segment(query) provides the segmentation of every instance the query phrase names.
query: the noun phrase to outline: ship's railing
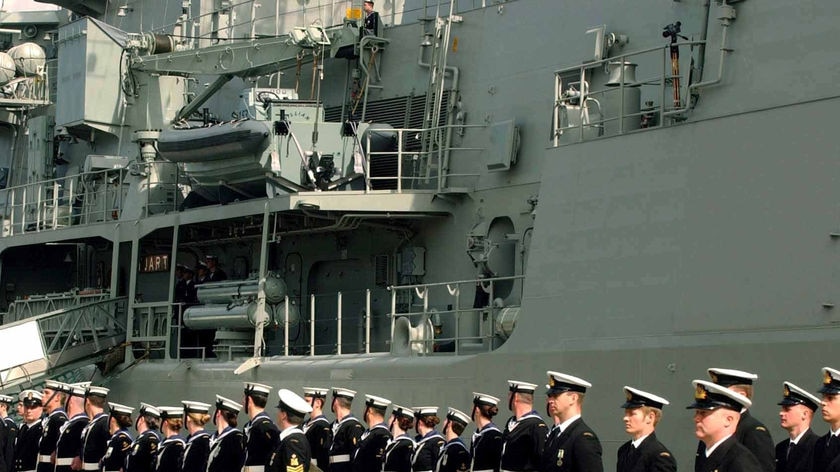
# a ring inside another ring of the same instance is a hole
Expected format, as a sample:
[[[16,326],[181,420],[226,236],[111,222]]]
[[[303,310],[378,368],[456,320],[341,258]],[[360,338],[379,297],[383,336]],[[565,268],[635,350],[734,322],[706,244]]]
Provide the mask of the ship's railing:
[[[487,125],[467,125],[460,124],[442,126],[431,128],[389,128],[385,129],[369,128],[367,132],[366,149],[372,149],[372,140],[378,135],[396,133],[396,149],[385,151],[368,151],[365,161],[366,192],[384,191],[401,193],[407,190],[431,189],[439,193],[473,187],[480,173],[461,173],[449,171],[453,167],[450,158],[454,152],[458,158],[470,160],[482,152],[486,151],[486,147],[460,147],[443,144],[450,143],[453,133],[463,134],[467,129],[487,129]],[[423,146],[423,142],[433,144],[430,146]]]
[[[110,298],[110,292],[106,289],[76,290],[67,292],[32,295],[20,298],[9,304],[8,310],[4,317],[3,322],[8,323],[30,318],[54,311],[69,308],[103,300]]]
[[[685,111],[691,98],[689,93],[691,85],[687,81],[690,60],[683,61],[685,66],[680,73],[679,62],[673,62],[680,55],[673,50],[694,50],[706,41],[685,41],[670,45],[658,46],[566,68],[555,71],[554,104],[552,119],[552,145],[555,147],[628,132],[636,130],[656,128],[683,120]],[[643,74],[650,70],[655,71],[650,76],[637,78],[637,74]],[[637,73],[636,66],[643,68]]]
[[[183,200],[180,183],[186,181],[180,168],[175,164],[164,162],[134,163],[127,167],[99,170],[0,189],[0,219],[2,223],[1,238],[27,233],[53,230],[71,226],[118,220],[126,203],[129,189],[133,181],[139,181],[138,190],[144,201],[138,216],[177,211]],[[174,169],[169,171],[161,171],[163,167]]]
[[[31,382],[33,378],[46,375],[56,376],[65,370],[75,368],[80,363],[121,345],[126,338],[126,314],[127,298],[121,297],[88,303],[70,308],[66,308],[4,325],[0,329],[0,338],[4,347],[4,355],[0,364],[0,388],[4,389],[20,383]]]

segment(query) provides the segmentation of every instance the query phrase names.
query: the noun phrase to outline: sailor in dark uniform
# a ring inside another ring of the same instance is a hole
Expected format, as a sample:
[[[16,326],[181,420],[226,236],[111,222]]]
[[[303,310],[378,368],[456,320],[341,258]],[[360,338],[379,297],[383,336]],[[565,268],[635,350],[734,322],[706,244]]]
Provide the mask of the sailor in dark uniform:
[[[42,432],[41,416],[43,412],[42,405],[42,393],[32,390],[24,390],[19,394],[19,398],[23,405],[23,423],[19,429],[14,456],[14,470],[18,472],[35,472],[38,456],[38,446]]]
[[[737,440],[750,450],[762,466],[765,472],[775,472],[775,446],[768,429],[758,420],[749,414],[749,410],[741,411],[741,416],[735,436]],[[741,394],[752,400],[753,396],[753,383],[758,379],[758,375],[740,370],[717,368],[709,368],[708,374],[713,382]],[[698,445],[698,456],[701,451],[703,445]]]
[[[729,471],[746,472],[762,472],[761,465],[752,453],[736,439],[735,434],[742,409],[751,407],[751,401],[746,397],[732,390],[714,383],[702,380],[693,380],[695,389],[694,402],[686,408],[694,410],[695,436],[703,443],[704,448],[695,464],[695,472]]]
[[[533,408],[533,396],[536,388],[535,384],[513,380],[508,380],[509,389],[508,408],[515,414],[508,421],[503,432],[503,445],[500,464],[502,470],[515,472],[538,471],[540,466],[545,445],[547,432],[547,427],[544,421]]]
[[[184,450],[186,445],[185,440],[179,435],[183,425],[184,408],[180,407],[174,407],[162,406],[158,408],[161,413],[161,432],[164,439],[160,445],[156,460],[156,465],[155,470],[158,472],[174,472],[180,469]]]
[[[132,423],[131,416],[135,408],[115,403],[109,403],[110,416],[108,421],[110,436],[105,454],[101,462],[101,466],[100,470],[103,472],[118,472],[123,469],[126,458],[131,448],[132,440],[128,430]]]
[[[135,428],[138,434],[132,443],[130,451],[126,459],[125,472],[150,472],[155,470],[155,460],[161,440],[158,430],[160,422],[161,414],[158,408],[145,403],[141,403],[135,423]]]
[[[54,455],[61,428],[68,420],[64,407],[68,395],[70,391],[70,385],[52,380],[47,380],[42,391],[44,409],[47,414],[42,421],[42,436],[39,445],[39,451],[37,472],[54,472]]]
[[[314,470],[323,467],[325,470],[329,464],[329,451],[332,440],[332,429],[330,423],[323,414],[323,408],[328,392],[328,388],[308,387],[304,387],[304,399],[312,406],[312,411],[308,420],[303,423],[302,429],[306,435],[312,454],[311,464],[310,468]]]
[[[219,282],[227,280],[227,275],[222,269],[218,267],[218,257],[214,255],[206,255],[205,259],[207,267],[207,280],[204,282]]]
[[[329,454],[329,472],[348,472],[352,470],[351,459],[359,440],[364,432],[364,427],[352,414],[350,410],[356,392],[348,389],[333,387],[332,392],[332,410],[336,417],[336,421],[332,425],[333,436]]]
[[[473,393],[473,401],[472,418],[476,425],[476,430],[472,436],[470,451],[472,464],[470,469],[474,472],[498,472],[500,464],[502,447],[502,433],[491,419],[498,414],[498,398],[487,394],[479,393]]]
[[[244,389],[244,408],[250,419],[244,426],[244,433],[246,437],[246,459],[244,472],[263,472],[270,461],[271,457],[277,446],[279,431],[271,418],[265,411],[266,406],[271,387],[263,384],[246,382]]]
[[[397,405],[393,405],[392,413],[390,421],[390,430],[393,438],[386,445],[382,470],[384,472],[411,472],[411,459],[415,445],[414,440],[410,437],[408,433],[414,424],[414,410]]]
[[[204,428],[206,423],[210,421],[209,411],[210,405],[205,403],[192,401],[183,401],[184,411],[184,422],[189,433],[186,443],[181,468],[181,472],[205,472],[207,468],[207,464],[210,448],[210,435]]]
[[[89,383],[71,384],[70,393],[67,400],[66,408],[69,419],[63,426],[56,444],[55,456],[55,472],[69,472],[73,470],[81,470],[82,466],[81,454],[82,450],[82,432],[90,421],[85,409],[85,396]]]
[[[216,410],[213,417],[217,430],[211,437],[207,472],[225,472],[238,471],[243,467],[245,460],[245,439],[243,433],[236,428],[238,421],[238,415],[243,406],[225,397],[216,395]]]
[[[306,436],[300,428],[306,414],[312,411],[311,405],[298,395],[288,389],[279,389],[278,394],[279,398],[277,418],[277,422],[281,430],[277,447],[271,457],[268,470],[272,472],[310,472],[311,452]]]
[[[555,471],[562,472],[603,472],[602,451],[599,439],[582,418],[582,410],[585,392],[592,385],[587,381],[571,375],[548,370],[547,410],[553,419],[554,424],[546,439],[541,468],[543,472]]]
[[[374,2],[371,0],[365,0],[363,5],[364,13],[364,24],[362,34],[362,36],[372,35],[373,36],[379,36],[379,31],[380,17],[378,12],[374,11]]]
[[[840,371],[825,366],[822,370],[823,383],[818,392],[822,395],[821,408],[821,417],[829,426],[829,432],[818,439],[813,452],[813,472],[820,472],[835,471],[840,461]]]
[[[385,448],[391,439],[391,433],[384,419],[387,408],[391,404],[390,400],[371,395],[366,395],[365,409],[363,417],[369,428],[361,436],[353,457],[353,470],[357,472],[378,471],[382,470]]]
[[[662,408],[670,403],[665,399],[653,394],[630,387],[624,386],[626,401],[621,407],[625,410],[623,420],[626,432],[633,438],[619,447],[617,455],[617,472],[676,472],[677,466],[675,459],[670,452],[656,437],[655,430],[662,416]]]
[[[444,438],[435,428],[440,421],[437,415],[438,407],[434,406],[414,407],[415,417],[415,429],[418,434],[415,440],[415,446],[411,460],[413,472],[426,472],[433,471],[440,453],[446,442]]]
[[[460,438],[461,435],[470,421],[468,416],[459,410],[449,407],[443,429],[444,436],[447,441],[440,454],[435,468],[435,472],[464,472],[470,470],[471,458],[469,451],[464,443]]]
[[[89,421],[81,433],[82,451],[82,470],[89,471],[100,471],[100,462],[105,455],[111,434],[109,430],[109,415],[105,413],[106,399],[110,389],[97,386],[89,386],[86,390],[84,405]]]
[[[777,404],[782,407],[780,413],[780,426],[789,433],[789,438],[778,443],[775,448],[776,464],[776,472],[811,472],[813,464],[813,452],[819,437],[812,431],[810,427],[814,412],[819,408],[820,402],[817,397],[789,382],[783,382],[783,399]]]
[[[8,414],[12,406],[15,401],[13,397],[6,395],[0,395],[0,430],[2,430],[2,442],[0,442],[0,470],[7,472],[12,472],[14,465],[14,455],[15,441],[18,433],[16,424]]]

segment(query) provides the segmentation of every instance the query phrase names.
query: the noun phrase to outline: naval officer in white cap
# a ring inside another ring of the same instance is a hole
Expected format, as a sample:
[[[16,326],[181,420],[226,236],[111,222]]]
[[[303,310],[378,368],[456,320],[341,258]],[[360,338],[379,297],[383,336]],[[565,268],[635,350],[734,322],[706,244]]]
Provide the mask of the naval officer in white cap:
[[[782,407],[779,414],[781,427],[788,432],[789,437],[776,445],[776,472],[811,472],[813,461],[814,448],[819,438],[812,430],[810,426],[814,413],[820,406],[820,402],[817,397],[786,380],[783,384],[783,399],[777,404]]]
[[[435,472],[464,472],[470,470],[471,457],[467,447],[460,438],[461,435],[470,421],[468,416],[459,410],[450,407],[447,414],[443,429],[444,436],[447,441],[440,455],[435,468]]]
[[[89,420],[82,432],[82,470],[93,471],[98,471],[100,462],[107,450],[107,445],[111,435],[109,429],[109,418],[105,410],[109,389],[101,386],[88,386],[85,391],[84,407]]]
[[[509,391],[508,406],[513,413],[513,417],[508,420],[503,435],[503,443],[500,466],[502,471],[520,472],[539,471],[548,430],[545,422],[533,408],[533,396],[537,385],[531,383],[514,380],[508,380]]]
[[[499,398],[483,393],[473,392],[473,400],[472,419],[476,425],[476,431],[472,434],[470,451],[472,464],[470,469],[474,472],[498,472],[501,458],[502,444],[502,433],[491,419],[498,414],[498,406]]]
[[[60,433],[61,428],[68,420],[64,407],[68,395],[70,391],[70,386],[64,383],[53,380],[47,380],[42,390],[43,402],[44,409],[48,415],[42,422],[43,432],[39,445],[39,452],[37,472],[53,472],[54,468],[53,456]]]
[[[242,405],[216,394],[216,408],[213,418],[214,423],[218,429],[211,437],[207,472],[226,472],[239,471],[245,464],[244,434],[236,428],[238,423],[238,415],[242,408]]]
[[[269,463],[278,441],[279,431],[271,418],[265,411],[271,387],[267,385],[251,382],[246,382],[244,386],[244,408],[250,419],[244,426],[244,433],[246,437],[246,458],[244,472],[264,472],[265,468]]]
[[[309,443],[312,455],[311,466],[313,469],[326,470],[329,464],[329,451],[332,441],[332,428],[330,422],[323,413],[323,409],[329,390],[328,388],[316,387],[304,387],[304,398],[312,408],[309,418],[303,423],[302,428],[306,436]]]
[[[775,472],[775,448],[773,440],[768,430],[764,424],[750,414],[748,408],[741,412],[741,416],[735,436],[737,440],[749,449],[760,463],[765,472]],[[758,378],[757,374],[734,369],[710,368],[707,371],[712,382],[727,388],[746,397],[752,402],[754,392],[754,383]]]
[[[14,466],[14,451],[15,441],[17,434],[17,424],[8,415],[12,405],[15,401],[13,397],[0,394],[0,429],[3,433],[2,441],[0,441],[0,459],[5,466],[5,470],[12,471]]]
[[[329,472],[348,472],[352,471],[351,459],[355,449],[364,431],[363,425],[352,414],[350,409],[356,392],[345,388],[332,388],[332,410],[336,417],[336,421],[332,424],[333,436],[329,456]]]
[[[414,412],[412,409],[395,404],[392,409],[392,413],[390,423],[390,429],[393,438],[386,446],[383,467],[383,472],[411,472],[411,460],[415,445],[414,440],[409,436],[408,431],[413,427],[414,421]]]
[[[210,435],[205,429],[205,424],[210,421],[210,417],[209,412],[211,405],[202,402],[190,401],[181,401],[184,408],[184,421],[188,434],[186,441],[186,445],[182,461],[181,472],[206,472],[208,459],[210,448]]]
[[[156,459],[156,466],[155,470],[158,472],[165,472],[177,470],[181,467],[182,458],[186,445],[185,440],[179,435],[183,425],[184,408],[180,407],[161,406],[159,409],[161,413],[161,431],[164,439],[160,446]]]
[[[126,459],[125,472],[146,472],[154,470],[154,461],[161,439],[158,431],[161,413],[156,407],[141,402],[135,424],[135,428],[138,434],[132,443],[130,451]]]
[[[312,411],[311,405],[298,395],[288,389],[279,389],[278,394],[279,398],[277,418],[277,422],[281,430],[278,445],[271,458],[268,470],[272,472],[309,472],[311,460],[311,449],[304,433],[300,428],[305,416]]]
[[[353,470],[357,472],[363,472],[372,470],[377,471],[382,470],[385,447],[392,437],[388,426],[385,422],[385,414],[392,401],[373,395],[366,395],[365,408],[363,416],[368,428],[361,437],[353,457]]]
[[[694,410],[695,436],[701,441],[703,448],[695,462],[695,472],[729,471],[748,472],[762,472],[761,465],[752,453],[736,439],[735,434],[742,410],[751,406],[751,401],[745,396],[717,384],[702,380],[693,380],[695,389],[694,402],[685,408]]]
[[[437,406],[414,407],[415,419],[415,429],[417,433],[415,448],[411,459],[413,472],[429,472],[433,471],[441,450],[445,444],[445,439],[435,428],[440,421],[437,415],[438,410]]]
[[[598,438],[593,431],[582,419],[582,409],[586,390],[592,385],[585,380],[571,375],[548,370],[547,410],[555,422],[546,441],[541,470],[543,472],[555,471],[560,472],[603,472],[602,449]]]
[[[82,446],[82,433],[90,421],[85,409],[85,396],[89,383],[72,384],[66,406],[69,421],[64,425],[57,441],[55,455],[55,472],[69,472],[73,470],[81,470],[82,466],[81,456]]]
[[[113,403],[109,403],[109,409],[110,413],[108,422],[111,435],[106,451],[101,463],[101,470],[104,472],[118,472],[124,468],[126,457],[131,448],[132,439],[128,431],[132,424],[131,415],[135,412],[133,408],[121,404]]]
[[[825,366],[822,370],[823,383],[818,392],[822,395],[821,408],[822,419],[827,423],[830,431],[819,439],[814,450],[813,465],[814,472],[823,472],[829,470],[831,465],[838,465],[840,454],[840,371]]]
[[[624,389],[626,401],[621,406],[624,410],[623,420],[626,432],[633,438],[621,446],[617,453],[617,472],[676,472],[678,466],[670,451],[656,438],[655,429],[661,419],[663,406],[670,404],[665,398],[625,385]]]

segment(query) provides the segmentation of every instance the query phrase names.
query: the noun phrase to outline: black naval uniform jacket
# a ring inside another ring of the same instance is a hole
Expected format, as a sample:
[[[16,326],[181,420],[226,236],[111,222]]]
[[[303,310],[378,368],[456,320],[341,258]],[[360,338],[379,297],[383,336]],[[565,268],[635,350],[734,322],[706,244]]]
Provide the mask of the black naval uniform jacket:
[[[554,471],[561,472],[603,472],[602,455],[602,450],[599,439],[583,420],[582,418],[578,418],[568,425],[561,433],[557,427],[553,428],[546,441],[543,457],[541,471],[546,472]]]
[[[814,447],[820,438],[809,428],[801,437],[797,443],[791,446],[789,438],[777,444],[775,448],[776,466],[776,472],[811,472],[813,465],[813,459]]]
[[[775,472],[775,445],[769,432],[765,426],[755,418],[750,415],[749,411],[745,411],[741,416],[735,435],[737,440],[750,450],[761,465],[764,472]]]
[[[704,458],[695,462],[695,472],[763,472],[761,465],[751,452],[733,436],[731,436],[718,446],[707,459],[705,456],[705,452],[701,452],[698,458]]]
[[[311,464],[317,466],[323,470],[327,469],[329,465],[329,452],[332,441],[332,429],[330,423],[323,414],[311,419],[303,425],[302,429],[305,434],[310,447],[312,459]]]
[[[16,443],[16,447],[14,455],[15,471],[31,471],[36,469],[39,441],[42,434],[42,426],[40,420],[29,424],[23,424],[20,428]]]
[[[156,472],[179,472],[185,447],[185,441],[178,435],[172,435],[161,443],[156,459]]]
[[[435,472],[465,472],[470,470],[471,458],[470,454],[466,446],[460,438],[456,438],[447,442],[442,451],[435,467]]]
[[[634,447],[631,440],[625,443],[619,448],[617,454],[617,472],[676,472],[677,468],[676,461],[669,451],[656,437],[655,433],[652,433],[641,441],[638,447]]]
[[[279,431],[277,427],[271,419],[265,412],[261,412],[245,425],[244,429],[244,433],[246,437],[246,457],[245,466],[267,466],[269,463],[278,443]]]
[[[207,472],[224,472],[239,471],[243,466],[245,461],[244,436],[242,432],[232,427],[228,426],[221,434],[214,433],[210,442],[210,450],[208,460]]]
[[[442,435],[433,429],[423,437],[416,440],[415,446],[412,457],[412,472],[422,472],[433,471],[438,459],[441,450],[444,446],[446,442]]]
[[[17,425],[12,419],[7,416],[3,421],[2,426],[5,437],[4,442],[0,445],[3,449],[3,464],[1,467],[5,467],[6,472],[12,472],[15,466],[15,443],[18,434]]]
[[[72,463],[75,458],[81,456],[82,446],[82,432],[90,421],[86,415],[82,414],[77,414],[63,425],[56,445],[55,456],[55,472],[70,472]]]
[[[198,431],[188,437],[183,456],[181,470],[183,472],[206,472],[207,468],[207,464],[210,448],[210,435],[205,431]]]
[[[52,455],[55,451],[61,428],[68,420],[65,410],[59,408],[52,412],[42,420],[42,434],[39,446],[37,472],[53,472],[54,468],[52,461]]]
[[[381,471],[384,459],[384,454],[385,448],[392,437],[390,431],[385,423],[375,424],[371,429],[364,432],[361,437],[353,457],[353,470],[356,472]]]
[[[329,464],[328,468],[319,464],[319,468],[326,469],[332,472],[348,472],[352,470],[351,458],[360,438],[364,432],[364,428],[360,422],[352,415],[348,415],[340,421],[335,422],[332,426],[333,436],[329,454]]]
[[[276,449],[269,460],[268,472],[309,472],[311,460],[311,451],[306,436],[297,426],[293,426],[286,429],[279,434],[279,442]]]
[[[111,435],[109,429],[109,415],[102,413],[93,418],[83,430],[82,435],[82,460],[84,470],[98,470],[93,468],[98,467],[101,460],[105,455]]]
[[[160,438],[159,433],[155,430],[146,430],[135,438],[130,451],[126,459],[125,472],[150,472],[154,471],[155,463],[155,459],[160,442]]]
[[[813,472],[825,472],[829,470],[829,466],[834,465],[835,459],[840,458],[840,437],[834,435],[829,432],[817,440],[814,446],[813,453]],[[836,466],[833,468],[836,470]]]
[[[539,470],[546,441],[547,427],[544,421],[534,410],[517,419],[513,417],[509,420],[503,433],[503,445],[500,466],[503,470],[520,472],[533,471]]]
[[[386,445],[382,470],[385,472],[411,472],[411,460],[415,446],[414,440],[406,434],[402,435],[389,441]]]
[[[470,452],[472,463],[471,470],[474,472],[498,472],[501,458],[502,446],[502,433],[495,424],[489,423],[474,433],[473,432]]]
[[[104,457],[102,458],[100,470],[104,472],[117,472],[124,467],[126,458],[131,448],[132,439],[126,429],[121,429],[112,434],[109,440],[107,448]]]

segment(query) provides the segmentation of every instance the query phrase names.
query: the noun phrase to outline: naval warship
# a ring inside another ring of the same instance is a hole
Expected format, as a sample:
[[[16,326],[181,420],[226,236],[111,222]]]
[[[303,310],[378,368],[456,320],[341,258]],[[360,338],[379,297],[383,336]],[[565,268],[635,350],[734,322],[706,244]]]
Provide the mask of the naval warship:
[[[836,120],[840,56],[834,51],[840,3],[826,0],[509,0],[376,0],[379,27],[364,31],[362,0],[36,0],[61,7],[56,11],[0,13],[0,202],[0,344],[0,389],[10,394],[52,378],[103,383],[120,404],[210,401],[216,393],[238,399],[245,380],[300,391],[303,386],[342,386],[407,405],[468,406],[474,390],[505,398],[508,378],[542,384],[549,369],[590,380],[584,416],[602,440],[606,470],[614,470],[616,448],[626,440],[621,421],[622,385],[635,386],[671,399],[658,430],[682,467],[691,467],[696,443],[690,411],[691,379],[705,378],[707,367],[727,367],[759,373],[753,410],[779,441],[785,435],[775,419],[784,379],[816,391],[822,366],[837,363],[840,314],[840,162]],[[228,278],[196,285],[195,299],[185,300],[176,289],[176,274],[200,265],[208,257]]]

